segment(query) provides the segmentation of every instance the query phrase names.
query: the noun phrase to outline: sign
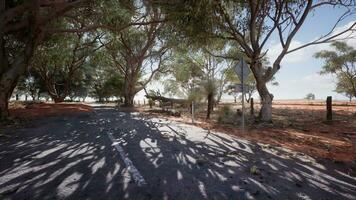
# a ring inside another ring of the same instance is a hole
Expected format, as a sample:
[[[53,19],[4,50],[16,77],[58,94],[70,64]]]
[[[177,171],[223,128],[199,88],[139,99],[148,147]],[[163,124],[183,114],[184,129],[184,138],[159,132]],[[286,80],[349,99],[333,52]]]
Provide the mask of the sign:
[[[250,70],[247,64],[244,59],[241,59],[237,64],[234,69],[235,73],[237,74],[239,78],[242,82],[246,80],[247,79],[250,72]]]
[[[241,82],[241,84],[236,84],[236,89],[235,87],[236,92],[242,92],[242,116],[241,121],[242,127],[241,125],[242,131],[242,133],[244,133],[245,125],[245,119],[244,112],[245,114],[244,98],[245,94],[248,90],[248,88],[244,83],[248,77],[250,70],[247,64],[244,59],[241,59],[234,69],[239,78]]]
[[[249,86],[248,85],[244,85],[244,87],[242,87],[242,84],[236,84],[234,89],[236,90],[233,92],[239,93],[243,93],[241,92],[248,93],[249,89]]]

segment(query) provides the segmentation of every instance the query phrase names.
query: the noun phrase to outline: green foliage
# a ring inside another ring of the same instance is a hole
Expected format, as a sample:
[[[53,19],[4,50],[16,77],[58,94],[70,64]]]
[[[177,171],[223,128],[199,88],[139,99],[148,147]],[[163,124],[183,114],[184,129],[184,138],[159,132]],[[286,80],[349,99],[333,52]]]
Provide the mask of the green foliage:
[[[315,100],[315,94],[311,93],[308,93],[305,98],[307,100]]]
[[[148,100],[148,105],[149,103],[150,108],[152,108],[154,104],[154,102],[150,97]]]
[[[106,92],[106,96],[112,97],[111,96],[117,97],[121,97],[123,96],[124,84],[124,80],[121,74],[115,74],[107,80],[104,84],[104,91]]]
[[[124,84],[124,79],[121,73],[116,70],[115,66],[108,64],[111,61],[104,56],[107,56],[104,50],[99,50],[94,54],[90,57],[89,61],[90,73],[89,75],[91,84],[90,95],[96,99],[101,102],[108,98],[112,97],[116,97],[118,98],[123,96]]]
[[[34,100],[38,97],[40,93],[45,91],[45,88],[44,83],[40,78],[38,74],[34,72],[32,72],[26,76],[23,76],[19,81],[16,88],[15,93],[19,95],[29,95],[33,98],[31,99]]]
[[[166,16],[167,21],[167,25],[169,28],[169,36],[181,42],[187,42],[191,45],[192,44],[198,45],[210,43],[209,42],[211,38],[207,36],[215,29],[216,25],[212,16],[215,16],[214,10],[215,2],[210,0],[191,1],[183,0],[176,0],[172,2],[168,1],[161,1],[153,0],[153,5],[158,7],[163,10]]]
[[[218,113],[218,117],[217,119],[219,123],[233,123],[234,119],[234,113],[231,108],[230,106],[226,105],[224,105],[224,106],[220,108]]]
[[[324,64],[321,74],[332,74],[336,75],[338,81],[337,82],[336,92],[345,94],[348,98],[356,97],[356,49],[348,45],[344,42],[335,42],[331,45],[334,49],[334,51],[325,50],[317,53],[315,55],[316,58],[320,58],[324,60]]]
[[[167,64],[170,68],[170,76],[166,76],[164,82],[165,93],[169,94],[169,95],[182,97],[192,101],[198,102],[207,97],[212,95],[215,99],[219,99],[222,94],[224,86],[226,82],[225,72],[229,66],[224,60],[224,59],[213,56],[212,53],[214,53],[223,47],[222,43],[216,42],[198,49],[190,48],[183,44],[176,48],[173,54],[173,56]]]

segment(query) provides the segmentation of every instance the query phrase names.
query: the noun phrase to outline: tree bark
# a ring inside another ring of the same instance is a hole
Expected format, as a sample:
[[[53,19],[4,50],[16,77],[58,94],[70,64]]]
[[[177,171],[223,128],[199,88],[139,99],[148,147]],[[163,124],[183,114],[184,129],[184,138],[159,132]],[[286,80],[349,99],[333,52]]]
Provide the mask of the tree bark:
[[[9,116],[8,107],[8,102],[10,98],[12,93],[17,84],[17,82],[20,76],[25,70],[25,65],[21,62],[17,62],[19,63],[14,63],[14,65],[10,67],[7,71],[3,72],[0,77],[0,119],[5,118]]]
[[[264,122],[272,122],[272,107],[273,95],[269,93],[269,92],[266,85],[266,81],[256,79],[257,87],[261,100],[261,107],[259,115],[260,120]]]
[[[4,96],[5,93],[0,93],[0,120],[8,117],[9,116],[8,105],[8,98],[5,94]]]
[[[62,97],[52,96],[52,98],[55,103],[59,103],[64,102],[65,97]]]
[[[25,49],[20,54],[13,63],[10,63],[8,57],[8,53],[6,52],[5,41],[0,30],[0,119],[5,118],[9,116],[8,106],[8,102],[16,86],[20,76],[25,73],[26,69],[31,57],[32,57],[35,46],[35,38],[29,38],[25,45]],[[2,27],[0,24],[0,28]]]
[[[134,107],[134,97],[136,93],[135,88],[135,78],[131,77],[126,77],[124,92],[124,106],[127,107]]]
[[[214,97],[213,93],[209,93],[207,98],[208,102],[207,113],[206,119],[210,119],[210,116],[213,109],[214,101]]]
[[[124,106],[127,107],[134,107],[134,94],[130,93],[125,93],[124,102]]]
[[[256,88],[259,94],[261,101],[261,106],[259,114],[259,120],[263,122],[272,122],[272,106],[273,96],[269,91],[267,87],[268,78],[262,67],[262,63],[257,60],[259,59],[252,59],[251,63],[255,63],[250,65],[250,67],[253,73],[256,83]],[[254,56],[257,58],[260,56]]]

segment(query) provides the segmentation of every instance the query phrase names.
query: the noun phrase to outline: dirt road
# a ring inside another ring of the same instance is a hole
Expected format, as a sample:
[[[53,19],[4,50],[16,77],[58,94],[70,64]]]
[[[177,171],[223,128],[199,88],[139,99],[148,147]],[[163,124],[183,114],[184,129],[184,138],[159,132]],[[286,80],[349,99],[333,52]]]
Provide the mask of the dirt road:
[[[211,132],[191,125],[154,118],[143,117],[136,113],[120,112],[112,108],[97,107],[94,113],[67,117],[55,117],[35,120],[21,128],[1,130],[0,144],[0,199],[133,199],[137,200],[160,199],[321,199],[356,199],[356,178],[349,171],[355,166],[323,160],[316,160],[305,155],[270,146],[253,143],[220,133]]]

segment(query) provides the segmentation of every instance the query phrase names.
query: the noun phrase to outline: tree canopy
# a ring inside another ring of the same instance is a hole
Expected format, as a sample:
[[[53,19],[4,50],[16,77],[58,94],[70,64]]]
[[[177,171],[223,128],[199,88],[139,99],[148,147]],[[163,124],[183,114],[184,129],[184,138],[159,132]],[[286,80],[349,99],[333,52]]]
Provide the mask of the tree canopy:
[[[336,75],[337,79],[336,88],[336,92],[345,94],[348,98],[356,97],[356,51],[353,47],[348,45],[344,42],[335,42],[330,45],[335,50],[324,50],[317,53],[315,55],[316,58],[324,59],[324,64],[322,69],[321,74],[332,74]]]

